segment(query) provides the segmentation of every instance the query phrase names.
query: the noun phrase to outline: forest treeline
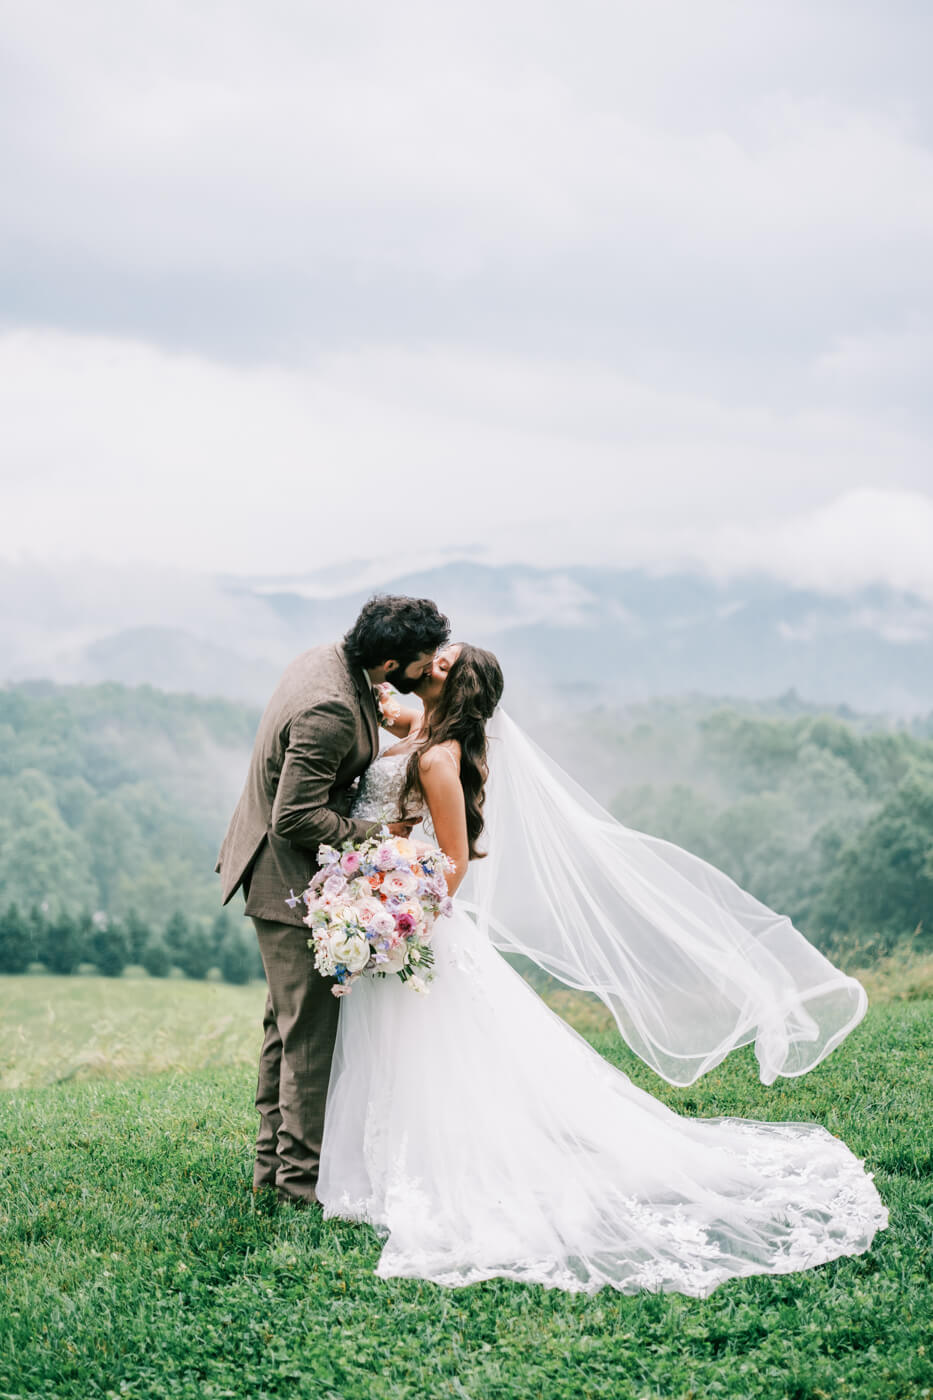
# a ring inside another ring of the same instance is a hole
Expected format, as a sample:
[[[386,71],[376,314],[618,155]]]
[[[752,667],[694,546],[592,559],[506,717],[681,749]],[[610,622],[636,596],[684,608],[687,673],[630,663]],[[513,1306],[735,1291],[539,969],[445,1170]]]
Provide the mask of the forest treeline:
[[[99,911],[63,912],[50,917],[36,904],[23,911],[13,902],[0,912],[0,974],[24,973],[39,964],[52,974],[67,975],[93,969],[101,976],[120,977],[128,967],[143,969],[157,979],[179,974],[199,981],[217,973],[225,981],[239,985],[264,976],[257,941],[248,922],[221,910],[209,924],[201,919],[190,920],[182,911],[174,911],[163,927],[153,926],[136,914],[118,920]]]
[[[857,960],[890,953],[902,945],[933,949],[933,741],[901,729],[860,729],[859,724],[830,714],[805,714],[786,719],[750,714],[744,705],[741,711],[728,706],[702,716],[685,732],[682,709],[612,737],[628,767],[643,774],[659,768],[665,778],[628,784],[613,800],[613,812],[626,824],[679,844],[717,865],[765,903],[785,913],[821,948]]]
[[[0,689],[0,962],[23,960],[15,950],[26,940],[32,961],[63,972],[91,963],[103,971],[131,964],[201,976],[212,967],[236,981],[249,951],[256,976],[255,941],[238,903],[219,919],[219,882],[213,871],[217,849],[244,776],[259,711],[234,703],[117,685],[59,687],[39,681]],[[743,702],[732,707],[687,699],[642,706],[637,717],[597,712],[586,718],[591,752],[605,758],[605,768],[624,776],[612,808],[626,824],[673,841],[713,862],[763,901],[787,914],[819,945],[840,955],[886,953],[909,940],[933,946],[933,740],[919,732],[865,724],[860,717],[811,712],[777,716]]]
[[[91,963],[104,975],[117,975],[127,966],[141,966],[157,977],[175,971],[202,978],[214,969],[232,983],[263,975],[255,938],[240,904],[219,910],[219,881],[214,872],[217,849],[244,776],[259,711],[238,704],[121,685],[58,687],[44,681],[0,689],[0,971],[20,971],[37,962],[56,973],[69,973]]]

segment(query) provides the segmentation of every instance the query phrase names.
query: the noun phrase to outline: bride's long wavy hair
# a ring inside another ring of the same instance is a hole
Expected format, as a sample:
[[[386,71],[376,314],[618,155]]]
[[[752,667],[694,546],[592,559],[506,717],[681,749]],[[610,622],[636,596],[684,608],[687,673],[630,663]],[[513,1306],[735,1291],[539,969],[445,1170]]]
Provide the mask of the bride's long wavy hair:
[[[420,775],[420,758],[430,748],[450,740],[457,740],[461,750],[460,779],[464,794],[470,860],[481,858],[487,853],[476,850],[476,844],[484,828],[483,813],[485,786],[488,775],[486,725],[502,696],[504,685],[502,671],[495,654],[469,644],[461,644],[460,654],[449,669],[441,693],[425,727],[420,743],[409,761],[400,801],[400,810],[407,810],[407,802],[415,793],[423,797]]]

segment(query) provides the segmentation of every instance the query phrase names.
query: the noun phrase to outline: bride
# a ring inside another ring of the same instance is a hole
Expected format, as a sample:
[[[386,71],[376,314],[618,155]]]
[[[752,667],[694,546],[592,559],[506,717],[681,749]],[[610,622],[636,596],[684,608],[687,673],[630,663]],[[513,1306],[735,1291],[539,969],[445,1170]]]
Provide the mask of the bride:
[[[498,706],[503,678],[495,656],[466,644],[445,647],[418,689],[424,712],[403,711],[389,726],[397,739],[364,774],[353,815],[386,819],[421,814],[427,838],[456,861],[454,914],[435,925],[435,979],[424,997],[397,979],[361,978],[343,1000],[327,1103],[318,1194],[326,1216],[369,1222],[384,1239],[378,1275],[418,1277],[454,1287],[498,1276],[573,1291],[652,1289],[704,1296],[730,1277],[793,1272],[867,1249],[888,1215],[869,1174],[846,1146],[818,1124],[683,1118],[637,1087],[551,1010],[499,953],[520,952],[568,984],[600,994],[632,1049],[672,1083],[689,1084],[738,1045],[754,1043],[763,1081],[805,1072],[827,1054],[865,1014],[865,991],[829,963],[796,929],[708,864],[673,845],[621,826],[542,754]]]

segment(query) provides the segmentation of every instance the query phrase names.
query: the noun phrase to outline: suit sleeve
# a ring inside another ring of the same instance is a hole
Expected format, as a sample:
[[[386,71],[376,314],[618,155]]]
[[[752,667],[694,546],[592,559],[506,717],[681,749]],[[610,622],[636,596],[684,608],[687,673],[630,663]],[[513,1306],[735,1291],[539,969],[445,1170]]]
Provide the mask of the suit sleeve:
[[[338,846],[346,840],[362,841],[380,824],[347,817],[327,806],[341,760],[354,748],[357,722],[350,709],[334,699],[320,703],[295,717],[290,725],[288,741],[271,814],[271,828],[274,834],[299,846],[315,847],[323,842]]]

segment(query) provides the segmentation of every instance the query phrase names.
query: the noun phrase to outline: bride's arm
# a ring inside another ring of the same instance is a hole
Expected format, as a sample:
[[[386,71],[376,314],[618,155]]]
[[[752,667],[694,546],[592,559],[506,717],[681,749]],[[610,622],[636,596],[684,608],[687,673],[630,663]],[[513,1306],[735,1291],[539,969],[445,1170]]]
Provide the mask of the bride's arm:
[[[398,717],[389,722],[384,722],[382,727],[398,739],[407,738],[420,725],[422,718],[422,711],[414,708],[401,707]]]
[[[379,702],[380,720],[381,726],[398,739],[408,738],[419,725],[424,713],[420,708],[402,706],[397,695],[388,685],[384,684],[378,688],[385,698],[385,703]]]
[[[419,776],[439,846],[455,865],[455,870],[446,877],[449,893],[454,893],[466,875],[469,859],[469,848],[464,797],[459,775],[459,755],[445,745],[436,745],[423,754],[419,762]]]

